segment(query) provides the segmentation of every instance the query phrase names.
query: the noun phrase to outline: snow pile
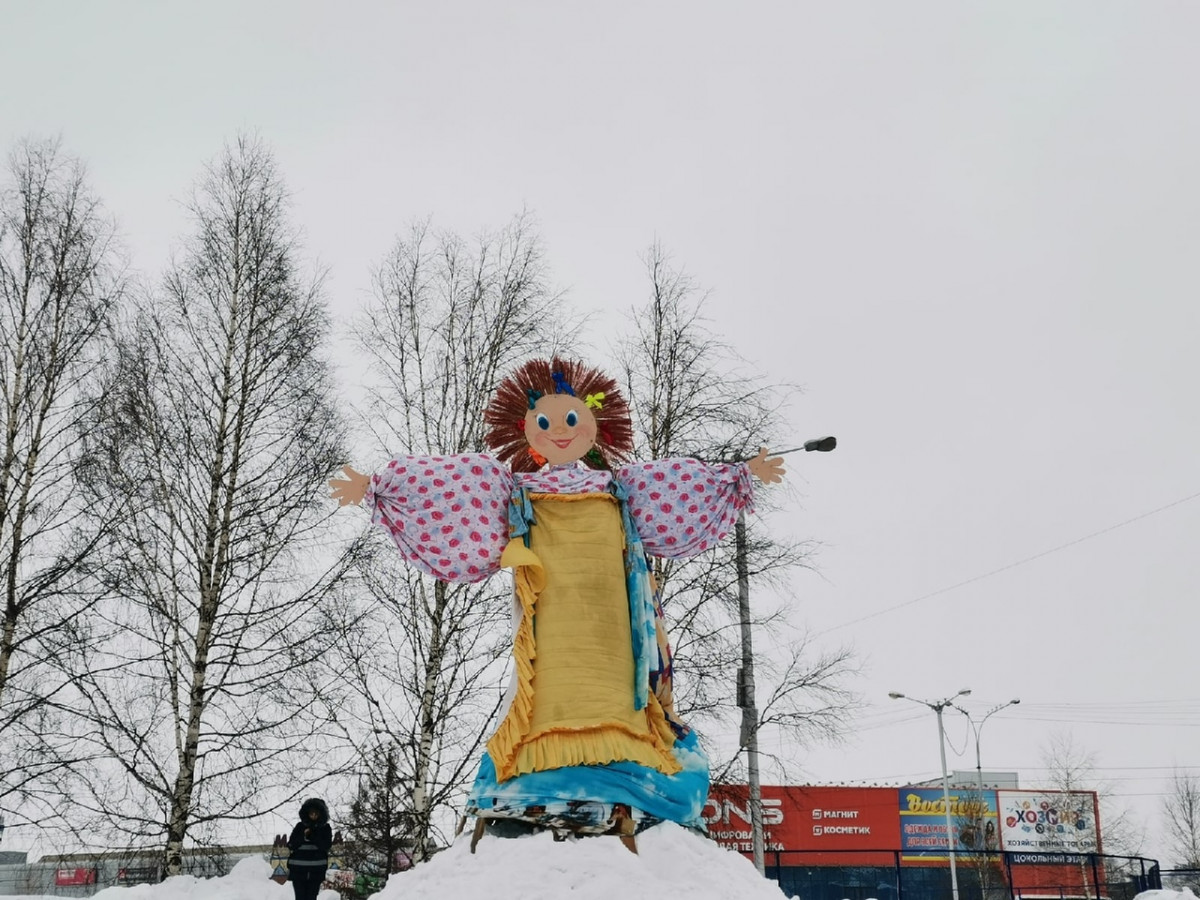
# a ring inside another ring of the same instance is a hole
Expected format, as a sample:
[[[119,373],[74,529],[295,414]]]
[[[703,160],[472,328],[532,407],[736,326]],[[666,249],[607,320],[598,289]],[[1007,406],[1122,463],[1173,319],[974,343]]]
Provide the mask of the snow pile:
[[[464,833],[452,846],[405,873],[390,876],[387,886],[371,900],[563,900],[608,900],[624,896],[651,897],[664,900],[782,900],[785,896],[774,882],[761,877],[748,859],[677,825],[665,822],[638,835],[638,855],[629,852],[616,837],[605,836],[555,842],[550,832],[514,840],[485,836],[471,855],[469,833]],[[246,859],[239,862],[228,876],[206,879],[180,875],[160,883],[107,888],[94,895],[94,900],[293,900],[293,886],[270,881],[271,866],[263,859]],[[340,900],[336,891],[323,891],[318,900]],[[1176,900],[1165,896],[1154,900]]]
[[[408,872],[392,876],[384,890],[374,896],[380,900],[558,900],[611,900],[616,897],[653,897],[657,900],[781,900],[784,896],[775,883],[761,878],[747,859],[668,822],[647,831],[638,837],[639,856],[628,852],[616,838],[602,837],[556,843],[548,833],[522,839],[483,838],[474,857],[469,853],[469,836],[464,835],[451,847]],[[271,868],[265,860],[249,859],[239,862],[227,877],[207,879],[179,875],[160,884],[107,888],[94,895],[95,900],[292,900],[293,888],[270,881]],[[1196,895],[1186,889],[1149,891],[1138,894],[1135,900],[1197,900]],[[322,891],[318,900],[339,900],[336,891]]]
[[[272,867],[265,859],[249,858],[239,861],[228,875],[217,878],[199,878],[187,875],[172,877],[161,883],[106,888],[95,894],[92,900],[293,900],[294,894],[291,884],[281,885],[271,880]],[[341,900],[336,892],[327,890],[320,894],[318,900]]]
[[[558,900],[570,895],[573,900],[605,900],[625,896],[652,897],[667,900],[779,900],[785,896],[774,882],[761,877],[748,859],[672,823],[663,823],[638,835],[638,855],[629,852],[616,837],[594,837],[556,842],[549,832],[515,840],[484,836],[472,857],[466,832],[452,846],[408,872],[390,876],[387,886],[376,897],[382,900]]]

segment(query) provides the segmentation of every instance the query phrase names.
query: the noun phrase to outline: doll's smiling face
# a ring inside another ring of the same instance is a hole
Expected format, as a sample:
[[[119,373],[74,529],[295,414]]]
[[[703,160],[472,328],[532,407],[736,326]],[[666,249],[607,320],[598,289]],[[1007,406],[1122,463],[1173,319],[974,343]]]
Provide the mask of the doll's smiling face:
[[[561,465],[577,461],[587,454],[595,444],[597,425],[594,415],[580,399],[568,394],[548,394],[538,399],[534,409],[527,412],[525,419],[525,435],[532,449],[542,456],[552,465]]]

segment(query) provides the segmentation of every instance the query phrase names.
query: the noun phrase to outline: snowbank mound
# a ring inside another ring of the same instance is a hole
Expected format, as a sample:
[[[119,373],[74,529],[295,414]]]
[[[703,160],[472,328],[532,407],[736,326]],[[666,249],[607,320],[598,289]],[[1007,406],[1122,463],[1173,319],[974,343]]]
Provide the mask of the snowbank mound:
[[[651,896],[661,900],[781,900],[784,896],[775,883],[761,878],[747,859],[668,822],[638,835],[640,855],[631,854],[614,838],[595,838],[557,843],[547,834],[512,840],[484,837],[473,857],[469,851],[469,837],[465,835],[450,848],[406,873],[392,876],[377,900],[558,900],[569,895],[573,900],[610,900],[614,898]],[[293,888],[270,881],[271,868],[265,860],[247,859],[238,863],[229,875],[211,880],[179,875],[160,884],[108,888],[97,893],[92,900],[292,900]],[[1197,900],[1196,895],[1187,890],[1143,891],[1134,900]],[[337,892],[323,890],[318,900],[339,900]]]
[[[238,862],[227,876],[216,878],[200,878],[184,875],[170,878],[161,883],[107,888],[94,895],[92,900],[293,900],[294,894],[291,884],[278,884],[270,879],[272,868],[265,859],[248,858]],[[335,891],[322,891],[317,900],[341,900]]]
[[[748,859],[672,823],[662,823],[638,835],[638,855],[629,852],[616,837],[593,837],[556,843],[549,832],[514,840],[485,836],[471,855],[469,834],[465,833],[449,848],[408,872],[391,876],[377,900],[560,900],[568,895],[574,900],[612,900],[621,896],[653,897],[665,900],[780,900],[785,896],[775,883],[761,877]]]

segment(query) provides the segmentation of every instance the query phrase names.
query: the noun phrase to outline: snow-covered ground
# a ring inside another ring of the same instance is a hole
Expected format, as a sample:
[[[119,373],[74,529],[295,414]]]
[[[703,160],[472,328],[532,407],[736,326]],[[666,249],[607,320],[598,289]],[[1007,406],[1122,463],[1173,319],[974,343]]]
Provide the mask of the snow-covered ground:
[[[779,900],[785,896],[773,881],[763,879],[745,857],[669,822],[638,835],[638,855],[629,852],[616,838],[598,837],[556,843],[548,832],[519,840],[484,837],[472,857],[467,834],[424,865],[390,879],[378,900],[480,900],[563,900],[610,900],[623,897],[686,898],[690,900]]]
[[[463,834],[452,846],[408,872],[391,876],[385,889],[374,896],[380,900],[586,900],[611,900],[628,896],[696,900],[780,900],[785,896],[773,882],[762,878],[746,858],[669,822],[638,835],[638,855],[629,852],[614,836],[555,842],[549,833],[518,839],[482,838],[474,855],[470,854],[470,834]],[[94,900],[292,900],[293,888],[270,881],[270,866],[263,860],[249,859],[239,862],[228,876],[207,880],[183,875],[158,884],[107,888],[94,895]],[[336,892],[324,891],[318,900],[339,900]]]
[[[639,835],[639,855],[630,854],[615,838],[594,838],[556,843],[549,833],[521,839],[484,838],[472,857],[467,834],[427,863],[392,878],[377,900],[564,900],[610,900],[614,898],[653,897],[657,900],[779,900],[785,896],[772,881],[761,878],[746,858],[672,824],[663,824]],[[206,880],[184,875],[156,885],[108,888],[96,894],[94,900],[292,900],[292,887],[271,882],[268,862],[251,858],[238,863],[229,875]],[[1190,891],[1144,891],[1135,900],[1197,900]],[[318,900],[338,900],[336,892],[324,891]],[[50,897],[28,897],[21,900],[62,900]]]

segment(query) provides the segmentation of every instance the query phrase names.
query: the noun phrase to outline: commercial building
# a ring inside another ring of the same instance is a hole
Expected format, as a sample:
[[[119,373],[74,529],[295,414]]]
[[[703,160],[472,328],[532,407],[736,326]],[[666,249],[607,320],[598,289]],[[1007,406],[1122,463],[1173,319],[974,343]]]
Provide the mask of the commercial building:
[[[1012,773],[990,773],[981,792],[972,771],[968,787],[960,776],[950,792],[949,829],[942,786],[926,784],[896,787],[809,786],[766,786],[762,787],[765,859],[768,872],[789,894],[809,900],[887,900],[898,897],[951,898],[950,830],[961,900],[992,900],[1003,897],[1038,898],[1091,898],[1125,896],[1125,884],[1154,861],[1130,861],[1104,856],[1096,793],[1087,791],[1065,792],[990,786],[1017,783]],[[749,855],[753,847],[747,787],[738,785],[715,787],[704,810],[711,836],[727,847]]]

